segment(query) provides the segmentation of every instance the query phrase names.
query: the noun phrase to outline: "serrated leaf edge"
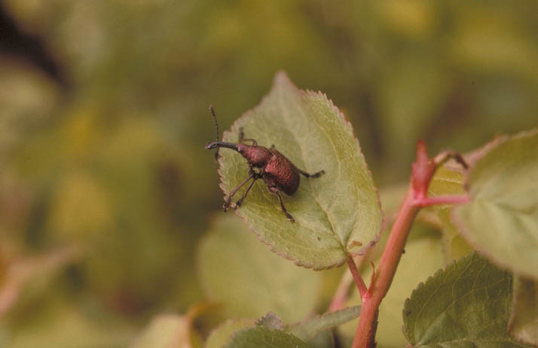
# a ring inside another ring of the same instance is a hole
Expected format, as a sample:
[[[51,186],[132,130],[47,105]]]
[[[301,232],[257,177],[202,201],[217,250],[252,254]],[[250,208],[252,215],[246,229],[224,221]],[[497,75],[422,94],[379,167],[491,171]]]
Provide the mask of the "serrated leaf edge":
[[[438,270],[432,275],[428,277],[425,281],[418,284],[416,288],[412,291],[411,295],[406,299],[404,303],[404,307],[402,313],[404,324],[403,333],[407,340],[412,344],[408,332],[406,324],[406,316],[407,308],[413,296],[416,292],[420,291],[433,279],[440,276],[443,272],[449,272],[457,267],[459,263],[470,262],[469,267],[475,262],[480,261],[490,263],[490,261],[478,252],[476,251],[459,259],[453,261],[445,267]],[[508,323],[507,321],[506,335],[506,339],[502,338],[487,340],[489,342],[505,342],[519,343],[509,336],[508,329]],[[468,261],[468,259],[475,259],[477,260]],[[459,342],[461,340],[454,340]],[[446,341],[449,342],[454,342],[452,341]],[[492,264],[494,267],[496,266]],[[464,273],[465,271],[461,272]]]
[[[410,338],[407,334],[406,317],[407,307],[409,306],[412,299],[416,292],[421,291],[425,287],[427,283],[431,281],[435,278],[440,276],[444,272],[448,272],[452,269],[456,267],[456,264],[460,262],[464,262],[465,259],[479,257],[479,253],[475,252],[456,260],[452,260],[449,264],[444,267],[439,269],[432,275],[431,275],[425,280],[419,283],[413,290],[408,298],[404,302],[402,313],[404,324],[403,332],[408,342],[412,342]]]
[[[306,341],[323,331],[336,326],[329,326],[319,332],[315,332],[307,337],[299,337],[293,333],[293,327],[300,326],[309,322],[317,320],[335,315],[342,312],[352,311],[359,310],[359,314],[356,316],[360,315],[360,306],[352,306],[350,307],[344,308],[336,311],[319,314],[309,318],[307,318],[297,323],[289,325],[285,328],[285,331],[294,335]]]

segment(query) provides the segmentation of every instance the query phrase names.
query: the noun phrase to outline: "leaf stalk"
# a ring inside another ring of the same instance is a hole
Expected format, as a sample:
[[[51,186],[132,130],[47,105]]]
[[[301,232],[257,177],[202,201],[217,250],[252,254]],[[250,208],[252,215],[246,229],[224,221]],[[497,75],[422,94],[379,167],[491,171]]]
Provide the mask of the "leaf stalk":
[[[368,291],[368,289],[358,270],[357,266],[351,255],[348,255],[346,262],[355,282],[356,285],[359,291],[360,296],[363,301],[365,300],[365,297],[369,296]]]

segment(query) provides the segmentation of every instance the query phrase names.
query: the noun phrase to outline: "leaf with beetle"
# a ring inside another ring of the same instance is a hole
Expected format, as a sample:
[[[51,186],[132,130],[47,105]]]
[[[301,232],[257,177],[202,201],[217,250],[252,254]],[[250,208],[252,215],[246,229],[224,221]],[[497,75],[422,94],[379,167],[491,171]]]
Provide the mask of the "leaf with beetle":
[[[357,139],[353,135],[351,126],[340,112],[324,94],[297,89],[283,72],[276,74],[273,88],[259,106],[246,113],[234,122],[230,131],[224,132],[222,140],[208,144],[205,148],[219,148],[219,172],[221,180],[220,186],[225,195],[224,208],[235,208],[236,213],[243,218],[262,241],[270,246],[272,250],[302,266],[315,269],[324,269],[342,264],[348,255],[363,252],[376,240],[380,230],[382,217],[378,195]],[[306,179],[300,180],[301,174]]]
[[[290,222],[295,222],[294,218],[285,208],[282,198],[281,193],[292,195],[297,191],[300,181],[300,174],[308,178],[316,178],[325,173],[324,170],[311,174],[297,168],[291,161],[272,146],[270,149],[258,145],[254,139],[244,139],[244,133],[242,127],[239,132],[239,136],[238,143],[234,143],[219,141],[213,142],[207,145],[205,149],[224,148],[231,149],[239,153],[247,160],[248,168],[248,177],[230,192],[227,196],[223,205],[225,212],[232,204],[233,196],[244,186],[248,184],[240,199],[233,204],[234,209],[239,207],[248,194],[257,179],[262,179],[265,183],[269,191],[273,193],[278,197],[282,211]],[[216,121],[216,115],[213,106],[210,106],[210,110]],[[216,122],[217,131],[217,139],[219,138],[218,125]],[[246,144],[247,141],[251,142],[251,145]]]

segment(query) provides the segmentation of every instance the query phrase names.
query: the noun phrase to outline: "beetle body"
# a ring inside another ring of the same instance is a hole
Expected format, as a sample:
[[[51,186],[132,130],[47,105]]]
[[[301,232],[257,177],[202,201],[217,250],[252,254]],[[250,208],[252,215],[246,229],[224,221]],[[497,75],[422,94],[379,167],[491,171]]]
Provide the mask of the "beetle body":
[[[288,195],[294,194],[298,189],[300,182],[300,178],[299,171],[295,165],[287,158],[278,151],[274,149],[270,149],[271,155],[264,169],[264,181],[270,189],[274,187]]]
[[[207,145],[205,149],[211,149],[219,147],[223,147],[233,149],[242,155],[247,161],[250,167],[260,169],[259,174],[266,184],[271,188],[275,188],[289,195],[293,194],[297,191],[300,181],[300,170],[286,157],[274,148],[269,149],[263,146],[242,144],[242,143],[213,142]]]

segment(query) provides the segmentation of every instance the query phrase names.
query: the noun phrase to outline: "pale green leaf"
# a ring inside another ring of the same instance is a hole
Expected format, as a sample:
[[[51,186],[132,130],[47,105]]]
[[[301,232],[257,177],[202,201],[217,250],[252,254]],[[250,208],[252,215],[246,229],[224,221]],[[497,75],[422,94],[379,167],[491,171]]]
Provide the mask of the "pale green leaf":
[[[291,326],[287,331],[303,340],[308,341],[320,333],[331,328],[336,327],[358,317],[360,312],[360,306],[355,306],[313,317],[315,318],[310,318],[298,324]]]
[[[462,234],[475,248],[480,250],[494,262],[521,275],[537,279],[538,273],[538,129],[498,140],[484,152],[483,156],[471,167],[468,184],[472,201],[465,205],[455,208],[453,217]]]
[[[189,319],[183,316],[169,314],[171,315],[161,315],[154,318],[149,325],[139,336],[131,347],[134,348],[157,348],[191,346],[189,323]]]
[[[459,232],[458,228],[456,227],[451,219],[451,215],[452,207],[443,207],[439,209],[438,215],[442,225],[443,236],[442,240],[446,263],[453,262],[473,252],[474,250],[463,237]]]
[[[256,326],[256,327],[243,330],[238,332],[232,336],[232,341],[225,348],[250,348],[254,347],[261,348],[295,348],[308,347],[307,343],[292,335],[279,330],[274,330],[261,326]]]
[[[515,347],[520,346],[508,336],[507,325],[510,312],[512,289],[512,278],[509,274],[494,267],[486,260],[474,253],[438,272],[424,283],[417,287],[405,304],[404,313],[405,333],[410,343],[415,347]]]
[[[322,273],[298,267],[291,262],[271,253],[265,246],[261,244],[242,221],[237,216],[224,214],[219,216],[210,233],[201,243],[198,255],[200,280],[207,295],[213,300],[224,304],[226,309],[230,315],[240,317],[259,317],[270,311],[274,312],[286,322],[298,321],[312,311],[318,302],[322,285]]]
[[[338,347],[339,342],[340,341],[336,342],[335,337],[333,330],[326,330],[321,332],[307,342],[309,347],[312,348],[334,348]]]
[[[295,223],[288,221],[282,212],[276,195],[270,193],[261,180],[256,183],[241,207],[237,211],[248,223],[261,240],[267,244],[277,253],[307,268],[324,269],[342,264],[349,253],[358,253],[365,250],[376,237],[380,230],[382,216],[376,191],[358,142],[354,136],[351,127],[342,114],[324,94],[301,91],[292,84],[284,73],[278,73],[271,91],[258,106],[241,117],[233,125],[231,131],[224,134],[224,141],[237,142],[240,127],[244,129],[245,137],[257,140],[258,144],[267,147],[274,146],[299,168],[310,173],[324,170],[325,174],[318,178],[302,178],[298,191],[292,196],[283,195],[285,206],[295,219]],[[220,171],[222,188],[227,194],[247,177],[247,162],[241,155],[231,150],[221,149]]]
[[[442,166],[436,171],[432,179],[428,188],[428,196],[449,195],[465,194],[464,185],[465,178],[460,165],[450,162]]]
[[[538,346],[538,282],[520,278],[515,283],[515,287],[512,314],[510,320],[509,330],[512,337],[513,337],[520,341],[536,346]]]

